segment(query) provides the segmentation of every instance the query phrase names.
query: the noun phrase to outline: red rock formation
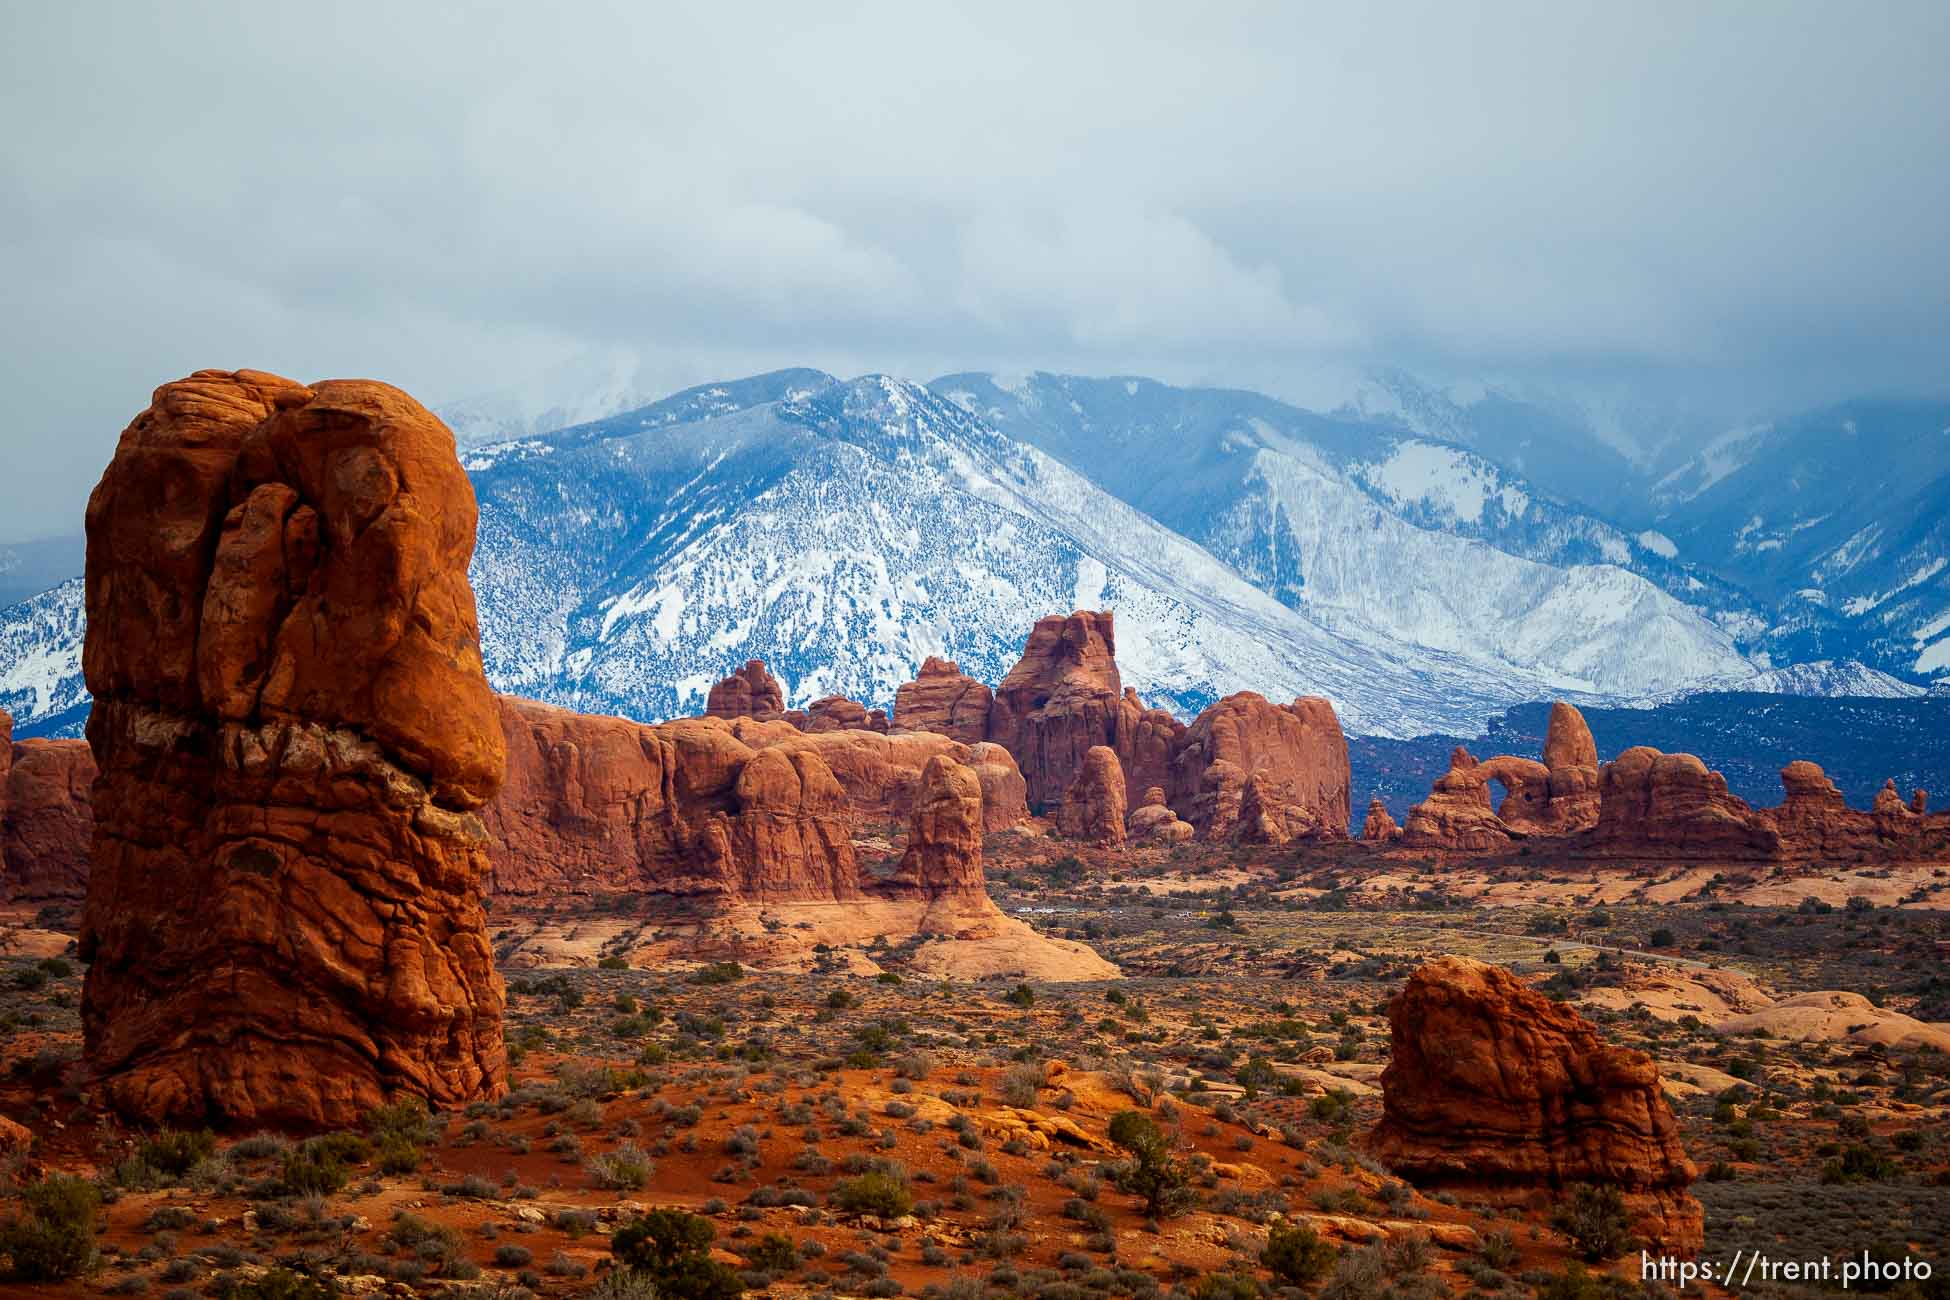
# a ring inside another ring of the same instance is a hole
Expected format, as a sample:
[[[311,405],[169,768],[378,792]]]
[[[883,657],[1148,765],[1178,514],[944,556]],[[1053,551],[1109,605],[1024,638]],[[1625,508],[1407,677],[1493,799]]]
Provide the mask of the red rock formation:
[[[509,745],[509,776],[499,799],[485,809],[496,894],[558,897],[567,893],[641,893],[708,905],[846,899],[860,896],[848,796],[814,747],[752,748],[723,719],[683,719],[654,726],[583,714],[503,696],[500,709]]]
[[[1761,814],[1729,792],[1724,777],[1690,754],[1666,754],[1648,747],[1633,747],[1600,769],[1600,816],[1593,829],[1578,839],[1577,850],[1583,856],[1658,859],[1697,858],[1712,861],[1780,859],[1781,837]]]
[[[907,843],[890,883],[899,889],[912,891],[929,900],[978,897],[987,902],[982,865],[983,813],[980,783],[975,771],[944,754],[936,754],[928,760],[914,798]]]
[[[1003,745],[1015,756],[1026,780],[1029,804],[1033,812],[1055,808],[1073,781],[1089,748],[1114,744],[1117,734],[1122,688],[1114,656],[1113,615],[1109,612],[1078,611],[1066,616],[1040,618],[1030,633],[1023,654],[996,691],[989,718],[988,739]]]
[[[1412,808],[1403,829],[1402,843],[1411,846],[1461,852],[1496,852],[1510,847],[1509,829],[1492,809],[1487,779],[1477,761],[1464,746],[1453,749],[1450,770],[1435,782],[1430,797]]]
[[[962,673],[957,663],[929,655],[915,680],[897,688],[892,724],[903,731],[931,731],[970,745],[987,740],[994,693],[989,686]]]
[[[706,716],[727,719],[746,717],[768,719],[779,718],[784,713],[784,694],[779,684],[770,674],[762,660],[754,659],[714,685],[707,696]]]
[[[90,801],[96,767],[87,743],[79,740],[11,740],[12,718],[0,709],[0,898],[12,901],[79,900],[85,894],[93,832],[93,817]]]
[[[1640,1235],[1654,1248],[1691,1253],[1702,1246],[1702,1210],[1686,1190],[1698,1173],[1686,1154],[1652,1060],[1645,1053],[1611,1046],[1573,1010],[1542,996],[1505,970],[1463,957],[1444,956],[1419,968],[1390,1005],[1391,1060],[1383,1075],[1383,1117],[1370,1136],[1371,1150],[1397,1174],[1418,1185],[1456,1187],[1474,1194],[1540,1189],[1559,1191],[1575,1183],[1613,1184],[1625,1192]]]
[[[964,745],[932,732],[890,734],[853,730],[800,734],[782,723],[734,722],[734,735],[755,748],[778,746],[806,747],[819,754],[847,793],[857,821],[903,821],[910,817],[925,765],[935,755],[945,755],[974,769],[983,788],[985,825],[988,830],[1002,830],[1026,820],[1025,783],[1010,754],[996,744]]]
[[[482,668],[468,563],[474,544],[475,500],[447,429],[404,393],[379,383],[337,380],[306,387],[260,372],[205,371],[164,387],[128,428],[88,505],[86,681],[95,698],[87,732],[97,761],[93,858],[80,942],[89,966],[82,1008],[86,1059],[112,1105],[144,1121],[344,1127],[397,1093],[452,1107],[503,1087],[502,991],[486,937],[481,897],[488,856],[477,809],[498,791],[505,764],[504,735]]]
[[[1119,702],[1118,721],[1113,743],[1124,771],[1127,789],[1143,789],[1151,786],[1168,787],[1171,781],[1173,755],[1182,746],[1188,727],[1164,709],[1144,707],[1134,688],[1125,687]]]
[[[1125,840],[1126,792],[1123,772],[1114,749],[1100,744],[1087,752],[1082,766],[1065,795],[1056,819],[1058,828],[1065,835],[1109,846],[1121,846]]]
[[[1911,810],[1919,817],[1927,815],[1928,811],[1928,793],[1921,788],[1913,790],[1911,802]]]
[[[868,711],[865,706],[844,696],[834,695],[824,697],[810,705],[801,728],[808,732],[823,732],[848,729],[869,730],[886,733],[888,726],[885,714],[880,710]]]
[[[1212,704],[1186,731],[1174,757],[1170,798],[1173,808],[1206,839],[1236,838],[1280,845],[1296,838],[1345,839],[1351,814],[1350,773],[1346,744],[1330,702],[1318,697],[1305,697],[1279,707],[1253,692],[1240,692]]]
[[[1137,807],[1128,815],[1127,822],[1128,839],[1142,842],[1179,843],[1193,839],[1196,829],[1180,819],[1167,803],[1164,791],[1161,787],[1153,786],[1146,790]]]
[[[1555,701],[1550,712],[1542,758],[1544,768],[1552,770],[1570,767],[1597,768],[1599,761],[1595,741],[1587,723],[1580,710],[1564,701]]]
[[[1361,836],[1363,840],[1376,843],[1386,843],[1400,838],[1403,832],[1379,797],[1371,798],[1364,822]]]

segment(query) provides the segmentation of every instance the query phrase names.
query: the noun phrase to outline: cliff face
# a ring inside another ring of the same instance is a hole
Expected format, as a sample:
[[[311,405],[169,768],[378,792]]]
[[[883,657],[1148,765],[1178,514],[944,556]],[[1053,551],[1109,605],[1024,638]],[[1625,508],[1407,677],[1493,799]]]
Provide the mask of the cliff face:
[[[1004,746],[1016,757],[1025,779],[1031,811],[1053,811],[1075,779],[1090,748],[1115,742],[1122,696],[1121,681],[1115,661],[1114,619],[1110,612],[1076,611],[1069,615],[1039,618],[1027,639],[1023,655],[996,690],[988,724],[988,739]]]
[[[1205,839],[1237,838],[1251,842],[1282,844],[1298,838],[1345,839],[1351,813],[1349,762],[1345,740],[1329,701],[1316,697],[1301,698],[1288,705],[1275,705],[1253,692],[1243,692],[1224,698],[1206,710],[1181,737],[1172,758],[1171,805]]]
[[[474,543],[475,502],[448,430],[403,392],[363,380],[302,385],[260,372],[204,371],[162,388],[126,431],[88,506],[85,670],[94,703],[87,731],[96,763],[93,848],[80,943],[89,962],[82,1007],[85,1056],[111,1105],[142,1121],[346,1127],[396,1093],[456,1106],[503,1087],[502,992],[484,930],[485,835],[475,811],[498,792],[505,765],[504,735],[483,670],[467,567]]]

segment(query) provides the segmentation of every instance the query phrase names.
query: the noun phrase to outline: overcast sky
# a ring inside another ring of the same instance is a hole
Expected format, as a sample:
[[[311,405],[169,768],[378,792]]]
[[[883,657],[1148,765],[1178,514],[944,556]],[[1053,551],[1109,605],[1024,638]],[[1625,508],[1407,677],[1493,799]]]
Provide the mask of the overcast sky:
[[[1316,401],[1365,366],[1394,363],[1435,375],[1624,376],[1768,404],[1851,394],[1950,391],[1950,3],[1467,5],[1039,3],[731,5],[137,4],[5,2],[0,9],[1,541],[72,530],[118,433],[158,383],[203,366],[387,379],[434,404],[501,387],[575,356],[635,356],[652,389],[795,364],[926,377],[948,369],[1032,367],[1240,384]]]

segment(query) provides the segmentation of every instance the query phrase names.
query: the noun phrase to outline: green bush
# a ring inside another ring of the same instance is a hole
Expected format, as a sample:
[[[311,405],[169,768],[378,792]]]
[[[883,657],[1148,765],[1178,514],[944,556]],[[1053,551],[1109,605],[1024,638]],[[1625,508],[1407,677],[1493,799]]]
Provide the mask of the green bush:
[[[349,1179],[349,1171],[344,1160],[324,1139],[314,1139],[290,1150],[284,1155],[279,1180],[280,1189],[286,1194],[294,1196],[331,1195],[343,1189]]]
[[[1196,1300],[1259,1300],[1261,1291],[1256,1279],[1231,1273],[1213,1273],[1200,1279],[1192,1293]]]
[[[1321,1239],[1309,1224],[1301,1223],[1294,1225],[1274,1225],[1269,1232],[1267,1244],[1261,1251],[1260,1262],[1282,1283],[1292,1286],[1307,1286],[1327,1275],[1339,1253],[1332,1244]]]
[[[94,1227],[101,1196],[87,1180],[64,1174],[51,1174],[39,1182],[23,1187],[19,1193],[25,1214],[0,1223],[0,1255],[10,1259],[8,1278],[31,1282],[61,1281],[91,1270],[95,1265]]]
[[[180,1178],[214,1153],[216,1142],[215,1134],[206,1129],[196,1132],[186,1132],[166,1129],[142,1143],[139,1149],[139,1158],[150,1167],[174,1178]]]
[[[745,1287],[734,1270],[710,1257],[710,1245],[716,1231],[710,1220],[678,1210],[657,1210],[619,1229],[611,1241],[611,1255],[628,1271],[651,1281],[662,1300],[737,1300]]]
[[[1161,1218],[1190,1207],[1196,1197],[1187,1171],[1172,1155],[1170,1142],[1152,1119],[1137,1110],[1124,1110],[1112,1117],[1108,1132],[1111,1141],[1133,1157],[1111,1168],[1109,1178],[1120,1190],[1144,1198],[1147,1218]]]
[[[874,1214],[884,1218],[897,1218],[910,1213],[913,1203],[910,1191],[902,1181],[883,1171],[870,1171],[855,1178],[840,1182],[833,1190],[833,1202],[846,1212],[860,1214]]]
[[[221,1300],[338,1300],[339,1294],[336,1289],[311,1277],[298,1274],[279,1266],[254,1279],[232,1279],[219,1282],[211,1293]]]
[[[1553,1224],[1570,1240],[1587,1262],[1603,1262],[1622,1256],[1631,1246],[1629,1221],[1620,1190],[1612,1185],[1576,1184],[1570,1188],[1568,1198],[1553,1217]]]
[[[790,1238],[781,1233],[765,1233],[741,1252],[752,1268],[772,1273],[786,1273],[791,1271],[799,1264],[796,1247]]]

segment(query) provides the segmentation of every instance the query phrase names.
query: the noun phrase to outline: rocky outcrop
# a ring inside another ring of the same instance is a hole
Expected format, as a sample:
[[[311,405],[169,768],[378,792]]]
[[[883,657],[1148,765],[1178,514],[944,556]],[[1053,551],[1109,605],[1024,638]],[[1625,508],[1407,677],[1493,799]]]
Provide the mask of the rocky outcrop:
[[[784,712],[784,693],[779,683],[772,677],[763,661],[754,659],[711,687],[707,697],[706,716],[724,719],[751,717],[762,719],[778,719]]]
[[[804,720],[796,724],[806,731],[815,733],[850,729],[869,730],[885,733],[890,729],[885,712],[881,710],[868,710],[864,705],[845,696],[831,695],[814,702],[808,707]]]
[[[1595,769],[1600,764],[1595,740],[1581,711],[1566,702],[1555,701],[1550,712],[1542,756],[1543,765],[1549,770],[1578,767]]]
[[[819,754],[846,792],[857,822],[903,822],[910,816],[925,766],[936,755],[945,755],[974,770],[983,788],[983,821],[987,830],[1002,830],[1028,819],[1024,781],[1008,751],[995,744],[964,745],[932,732],[882,734],[862,729],[803,734],[780,722],[764,723],[749,720],[734,723],[734,735],[755,748],[781,746],[807,748]]]
[[[1130,841],[1174,844],[1191,840],[1195,835],[1195,828],[1178,818],[1167,802],[1164,790],[1156,785],[1146,790],[1138,805],[1127,817],[1127,836]]]
[[[1400,838],[1403,833],[1401,826],[1396,823],[1383,801],[1378,796],[1371,799],[1366,813],[1361,834],[1363,840],[1373,843],[1388,843]]]
[[[1027,639],[1023,655],[996,690],[989,718],[988,739],[1005,746],[1016,758],[1025,778],[1031,811],[1054,811],[1076,776],[1086,753],[1097,745],[1115,745],[1122,697],[1121,682],[1115,660],[1113,615],[1109,612],[1077,611],[1069,615],[1039,618]]]
[[[1329,701],[1309,696],[1279,707],[1253,692],[1240,692],[1214,703],[1187,729],[1173,757],[1170,802],[1180,817],[1194,826],[1202,839],[1281,844],[1300,838],[1334,840],[1346,838],[1351,809],[1349,760],[1345,740]]]
[[[91,751],[84,740],[11,740],[12,718],[0,709],[0,900],[27,902],[80,899],[85,893],[93,831],[91,788],[97,772]]]
[[[1412,808],[1405,823],[1401,843],[1414,847],[1471,853],[1494,852],[1510,847],[1511,833],[1492,808],[1487,777],[1466,747],[1458,746],[1452,752],[1450,769],[1435,781],[1431,795]]]
[[[1649,747],[1633,747],[1600,769],[1600,815],[1594,828],[1578,840],[1577,851],[1584,856],[1651,859],[1694,858],[1713,861],[1774,860],[1782,856],[1781,837],[1763,817],[1729,791],[1724,777],[1690,754],[1667,754]]]
[[[1110,747],[1099,745],[1089,750],[1079,771],[1065,795],[1056,820],[1059,831],[1067,836],[1113,847],[1123,845],[1126,837],[1125,817],[1127,800],[1123,772],[1116,753]]]
[[[995,694],[989,686],[962,673],[957,663],[930,655],[923,663],[916,679],[897,688],[892,724],[901,731],[932,731],[971,746],[988,739],[989,720]]]
[[[914,891],[929,901],[952,897],[986,897],[982,865],[983,832],[980,782],[974,770],[941,753],[929,758],[914,797],[907,842],[891,881],[898,888]]]
[[[1611,1046],[1573,1010],[1546,998],[1503,969],[1448,955],[1419,968],[1390,1005],[1391,1060],[1382,1075],[1383,1117],[1370,1136],[1370,1149],[1397,1174],[1420,1186],[1456,1188],[1472,1196],[1543,1189],[1557,1193],[1575,1183],[1612,1184],[1624,1191],[1638,1234],[1653,1248],[1692,1253],[1702,1245],[1702,1210],[1686,1190],[1697,1175],[1662,1092],[1655,1064],[1645,1053]]]
[[[499,703],[509,749],[508,779],[500,797],[482,812],[490,832],[495,894],[555,898],[568,894],[631,893],[708,906],[800,900],[845,900],[861,894],[851,837],[854,818],[847,795],[815,747],[755,748],[741,741],[723,719],[683,719],[654,726],[578,713],[504,696]]]
[[[370,381],[331,381],[307,387],[261,372],[204,371],[164,387],[127,429],[87,508],[85,677],[94,698],[87,734],[97,763],[93,860],[79,941],[88,969],[82,1009],[85,1058],[109,1103],[141,1121],[343,1127],[396,1094],[451,1108],[505,1086],[501,989],[486,936],[481,896],[489,858],[478,810],[498,792],[506,762],[499,713],[483,672],[468,568],[476,522],[475,500],[447,428],[401,391]]]
[[[1127,789],[1167,788],[1171,783],[1173,758],[1184,742],[1188,727],[1164,709],[1145,707],[1133,687],[1125,687],[1119,703],[1117,728],[1112,743],[1124,770]]]

